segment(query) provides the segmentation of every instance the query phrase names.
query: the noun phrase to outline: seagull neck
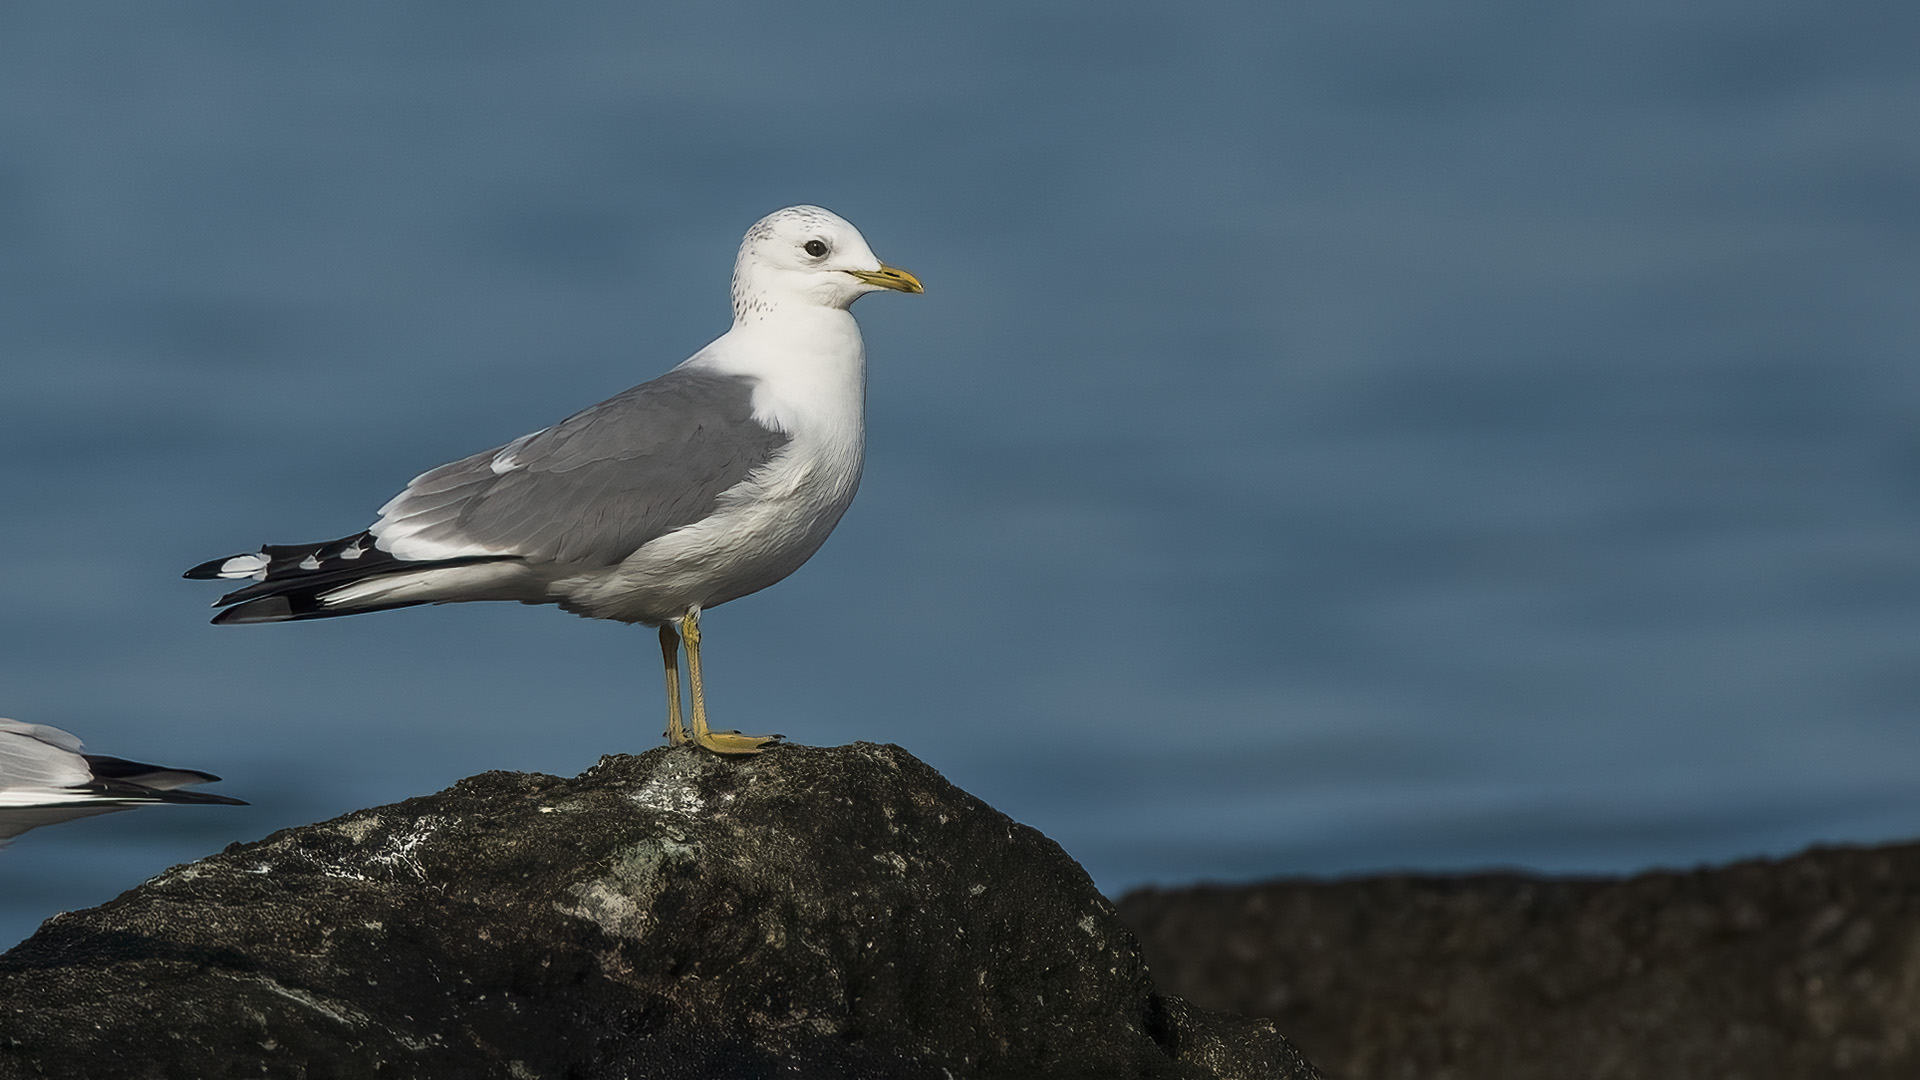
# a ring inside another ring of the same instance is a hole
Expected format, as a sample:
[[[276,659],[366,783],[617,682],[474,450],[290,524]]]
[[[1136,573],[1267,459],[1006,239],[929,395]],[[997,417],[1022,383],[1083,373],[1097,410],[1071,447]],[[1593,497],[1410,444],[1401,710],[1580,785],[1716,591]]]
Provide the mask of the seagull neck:
[[[842,446],[856,476],[862,441],[861,424],[865,394],[865,349],[857,323],[848,311],[817,306],[763,312],[761,317],[739,323],[687,363],[715,373],[746,376],[754,380],[753,417],[764,425],[812,440],[823,438]]]
[[[850,344],[858,349],[861,338],[857,323],[847,309],[811,304],[770,305],[738,313],[728,336],[742,340],[767,339],[779,341],[785,348],[843,349]]]
[[[860,396],[865,378],[864,344],[857,324],[848,311],[812,306],[764,311],[756,318],[739,322],[686,363],[710,371],[785,382],[797,378],[808,384],[835,388],[834,394]]]

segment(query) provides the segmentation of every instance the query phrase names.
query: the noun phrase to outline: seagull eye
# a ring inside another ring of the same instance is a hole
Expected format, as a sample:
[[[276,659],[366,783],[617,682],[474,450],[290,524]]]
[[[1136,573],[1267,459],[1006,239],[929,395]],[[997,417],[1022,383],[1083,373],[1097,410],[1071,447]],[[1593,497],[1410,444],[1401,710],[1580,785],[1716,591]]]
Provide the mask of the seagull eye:
[[[818,258],[826,255],[829,249],[827,244],[820,240],[814,239],[806,242],[803,249],[810,257]]]

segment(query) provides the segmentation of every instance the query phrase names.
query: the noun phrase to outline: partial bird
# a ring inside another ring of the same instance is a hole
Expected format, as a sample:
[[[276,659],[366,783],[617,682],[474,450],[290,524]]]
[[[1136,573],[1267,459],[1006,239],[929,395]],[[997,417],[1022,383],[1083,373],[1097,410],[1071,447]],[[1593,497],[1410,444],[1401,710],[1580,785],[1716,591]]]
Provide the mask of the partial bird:
[[[861,476],[864,452],[865,353],[851,303],[870,292],[924,292],[915,275],[880,262],[853,224],[818,206],[794,206],[766,215],[746,232],[733,269],[731,329],[669,372],[534,433],[423,473],[383,506],[369,529],[326,543],[276,545],[203,563],[185,572],[186,578],[253,580],[216,601],[216,625],[314,619],[433,603],[493,600],[555,605],[581,616],[658,627],[666,680],[668,741],[728,754],[757,753],[782,737],[711,731],[702,694],[700,615],[704,610],[768,587],[791,574],[818,550],[850,504]],[[684,642],[691,699],[691,731],[680,711],[679,652]]]
[[[0,845],[35,827],[147,805],[173,803],[248,805],[241,800],[220,795],[185,791],[180,788],[219,780],[219,776],[195,770],[179,769],[84,753],[82,741],[63,729],[0,718]]]

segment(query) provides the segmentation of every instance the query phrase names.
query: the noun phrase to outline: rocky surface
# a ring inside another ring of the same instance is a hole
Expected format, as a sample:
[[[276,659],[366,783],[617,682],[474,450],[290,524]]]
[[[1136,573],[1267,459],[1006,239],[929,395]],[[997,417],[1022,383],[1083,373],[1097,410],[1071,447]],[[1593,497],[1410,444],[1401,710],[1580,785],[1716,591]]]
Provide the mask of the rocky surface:
[[[1081,869],[1051,841],[978,802],[897,747],[862,744],[827,750],[786,745],[747,760],[669,749],[607,759],[578,778],[490,772],[439,793],[281,833],[172,870],[100,908],[58,916],[0,960],[0,1076],[112,1077],[874,1077],[1310,1077],[1316,1075],[1269,1023],[1204,1012],[1154,990],[1132,937]]]
[[[1920,844],[1884,848],[1815,850],[1789,859],[1618,879],[1557,879],[1516,875],[1445,877],[1400,876],[1135,892],[1119,903],[1123,919],[1136,930],[1159,986],[1207,1007],[1270,1017],[1331,1075],[1350,1080],[1483,1080],[1711,1077],[1720,1080],[1920,1077]]]

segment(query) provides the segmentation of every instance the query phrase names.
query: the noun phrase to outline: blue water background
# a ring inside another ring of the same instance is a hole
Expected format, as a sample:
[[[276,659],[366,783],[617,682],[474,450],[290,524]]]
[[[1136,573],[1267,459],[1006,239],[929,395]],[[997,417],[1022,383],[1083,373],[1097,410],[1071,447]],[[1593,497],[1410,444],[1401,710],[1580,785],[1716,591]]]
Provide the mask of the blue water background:
[[[266,541],[323,540],[356,529],[416,471],[516,436],[664,370],[726,328],[726,279],[740,232],[766,210],[806,200],[836,208],[930,291],[861,302],[871,361],[869,468],[858,502],[819,557],[788,581],[706,619],[711,705],[723,724],[814,742],[895,741],[1080,857],[1102,887],[1411,867],[1621,871],[1920,835],[1920,5],[1636,0],[1595,3],[893,4],[63,3],[0,6],[0,714],[71,728],[96,750],[213,770],[252,807],[142,810],[34,832],[0,854],[0,945],[231,841],[430,791],[487,768],[577,773],[604,753],[656,746],[662,708],[652,632],[516,606],[475,604],[280,627],[210,628],[211,586],[177,579],[184,566]]]

